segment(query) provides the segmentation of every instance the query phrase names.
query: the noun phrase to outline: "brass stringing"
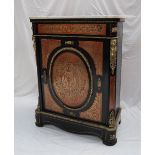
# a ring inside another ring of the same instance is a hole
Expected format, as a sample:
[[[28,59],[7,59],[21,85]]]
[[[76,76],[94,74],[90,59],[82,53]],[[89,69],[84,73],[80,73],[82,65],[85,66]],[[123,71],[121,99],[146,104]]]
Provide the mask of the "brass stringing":
[[[117,40],[115,39],[111,39],[110,46],[110,62],[111,74],[114,75],[116,67],[116,59],[117,45]]]
[[[111,128],[115,127],[116,123],[115,116],[115,111],[113,109],[110,113],[109,118],[109,127]]]
[[[81,121],[83,120],[78,120],[70,118],[63,116],[58,115],[51,113],[47,113],[42,111],[38,111],[38,109],[36,109],[36,114],[41,114],[42,115],[49,116],[61,119],[68,121],[71,121],[75,123],[81,123],[81,124],[90,126],[94,127],[98,127],[102,129],[104,129],[108,131],[115,131],[117,127],[116,123],[115,125],[112,129],[112,127],[108,127],[103,125],[97,124],[91,122]],[[115,122],[119,122],[118,121],[120,118],[121,109],[119,109],[118,114],[117,112]]]

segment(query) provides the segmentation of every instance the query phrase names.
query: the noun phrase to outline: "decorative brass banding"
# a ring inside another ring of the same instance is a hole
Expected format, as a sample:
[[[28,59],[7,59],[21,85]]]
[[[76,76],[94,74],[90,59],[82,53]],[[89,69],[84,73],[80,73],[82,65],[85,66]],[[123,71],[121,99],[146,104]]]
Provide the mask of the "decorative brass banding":
[[[116,58],[117,52],[116,54],[117,50],[117,40],[115,39],[111,39],[110,46],[110,62],[111,74],[114,75],[116,67]]]
[[[39,114],[47,116],[51,117],[49,116],[64,120],[73,122],[78,123],[80,123],[84,125],[95,127],[107,130],[108,131],[115,131],[117,127],[118,122],[120,118],[121,109],[120,108],[117,114],[115,119],[116,121],[115,126],[111,127],[106,126],[101,124],[97,124],[97,123],[79,120],[71,118],[65,116],[61,116],[57,114],[44,112],[42,111],[38,111],[38,109],[36,109],[36,114]]]

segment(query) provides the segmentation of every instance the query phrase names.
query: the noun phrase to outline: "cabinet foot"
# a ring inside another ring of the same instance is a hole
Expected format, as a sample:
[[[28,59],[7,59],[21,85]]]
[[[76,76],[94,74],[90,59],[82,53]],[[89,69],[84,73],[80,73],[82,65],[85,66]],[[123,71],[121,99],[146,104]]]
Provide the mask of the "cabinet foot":
[[[117,127],[118,122],[119,124],[119,120],[120,110],[118,114],[117,112],[116,118],[117,122],[116,126],[112,127],[109,127],[105,125],[99,124],[96,123],[83,120],[81,120],[69,117],[62,115],[51,113],[44,112],[42,111],[37,111],[36,109],[36,126],[41,127],[42,127],[47,124],[51,124],[56,126],[66,131],[74,133],[82,134],[86,134],[98,136],[102,140],[103,144],[107,145],[108,146],[112,146],[116,144],[117,142],[116,133]]]
[[[43,123],[39,122],[35,122],[35,125],[38,127],[43,127],[44,126]]]

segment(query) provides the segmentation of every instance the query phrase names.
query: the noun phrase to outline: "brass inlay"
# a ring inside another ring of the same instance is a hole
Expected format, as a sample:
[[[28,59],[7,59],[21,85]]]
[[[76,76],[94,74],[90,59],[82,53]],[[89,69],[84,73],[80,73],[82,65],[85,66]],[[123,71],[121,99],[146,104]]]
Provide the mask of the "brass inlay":
[[[94,34],[99,35],[105,35],[106,33],[106,24],[79,24],[81,23],[73,24],[69,23],[65,24],[51,24],[53,23],[47,24],[48,23],[44,24],[40,24],[39,22],[38,27],[38,33],[40,34],[42,33],[51,34],[55,33],[60,34],[85,34],[96,35]]]
[[[109,118],[109,127],[112,128],[116,126],[115,115],[115,111],[113,109],[110,113]]]
[[[72,41],[65,41],[65,44],[69,45],[73,45],[75,43]]]
[[[111,74],[114,75],[116,67],[116,60],[117,46],[117,40],[115,39],[111,39],[110,46],[110,62]]]
[[[66,50],[75,51],[73,52],[77,53],[82,57],[86,64],[88,68],[90,76],[90,84],[91,82],[90,87],[90,89],[87,101],[85,102],[87,103],[78,108],[76,108],[76,110],[80,108],[84,108],[89,102],[93,93],[93,76],[91,68],[88,61],[84,55],[78,50],[74,48],[70,47],[65,47],[57,51],[57,53],[55,53],[50,62],[49,73],[48,77],[52,76],[50,75],[51,73],[51,69],[52,69],[51,67],[53,63],[54,60],[59,53],[61,53]],[[69,107],[64,104],[63,105],[64,107],[70,110],[74,110],[74,109]],[[51,80],[49,82],[51,87],[51,84],[52,86]]]
[[[75,113],[73,112],[69,112],[69,113],[71,116],[75,116]]]
[[[80,118],[93,121],[98,122],[102,122],[102,94],[100,93],[96,93],[96,96],[94,101],[91,107],[89,107],[86,111],[80,112]]]
[[[52,73],[51,78],[53,86],[53,88],[57,96],[63,103],[63,104],[72,108],[76,108],[82,106],[86,99],[89,92],[89,74],[87,70],[87,67],[80,57],[74,53],[69,53],[71,52],[67,50],[65,51],[64,51],[56,58],[52,68]]]
[[[117,135],[113,134],[111,135],[110,136],[110,140],[113,140],[117,137],[115,136]]]
[[[112,33],[116,33],[117,31],[117,27],[113,27],[112,29]]]

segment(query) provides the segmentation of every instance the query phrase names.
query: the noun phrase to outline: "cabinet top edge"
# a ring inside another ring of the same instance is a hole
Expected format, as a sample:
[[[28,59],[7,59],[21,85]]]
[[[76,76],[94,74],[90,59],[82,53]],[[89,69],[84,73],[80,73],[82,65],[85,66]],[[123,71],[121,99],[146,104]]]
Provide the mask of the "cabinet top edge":
[[[74,21],[76,20],[81,21],[85,20],[89,21],[93,20],[94,21],[111,21],[124,22],[126,17],[125,16],[113,15],[109,15],[103,16],[105,15],[101,15],[97,16],[38,16],[34,17],[36,16],[29,17],[29,18],[31,22],[42,21],[50,21],[48,20],[52,21],[59,20],[57,21],[61,20],[70,21]]]

